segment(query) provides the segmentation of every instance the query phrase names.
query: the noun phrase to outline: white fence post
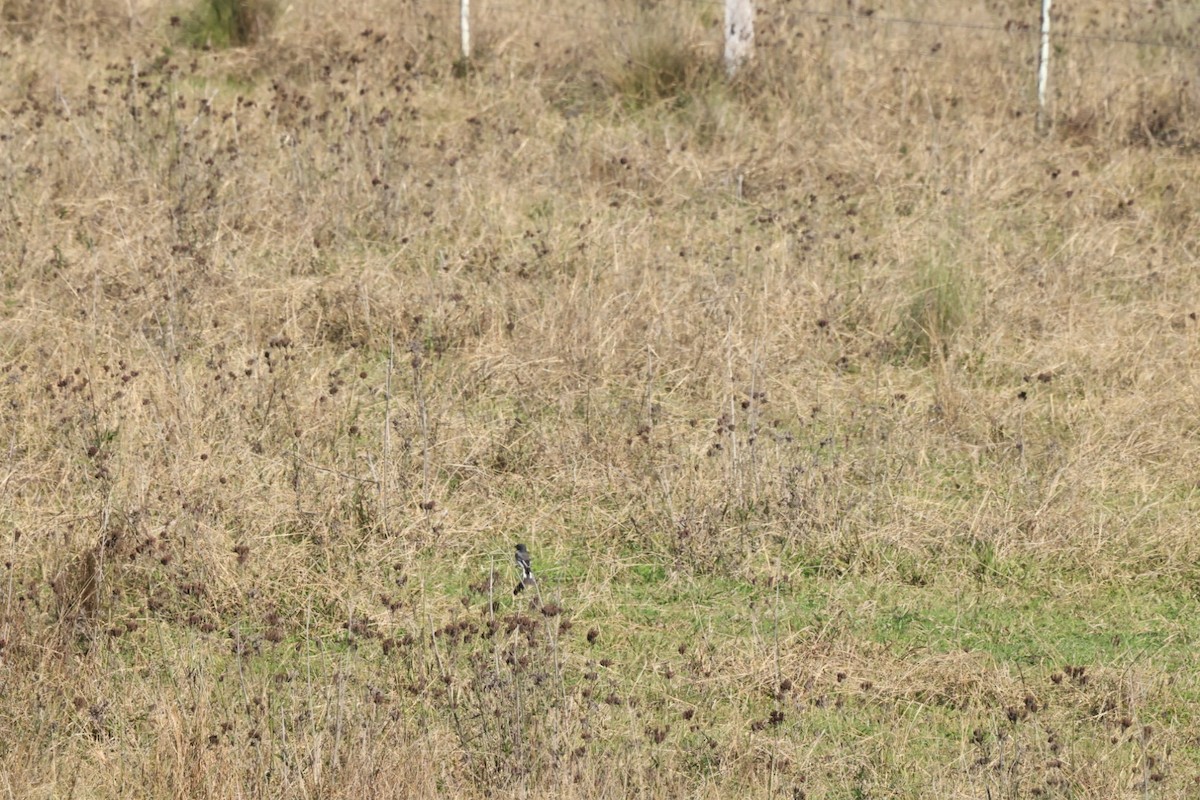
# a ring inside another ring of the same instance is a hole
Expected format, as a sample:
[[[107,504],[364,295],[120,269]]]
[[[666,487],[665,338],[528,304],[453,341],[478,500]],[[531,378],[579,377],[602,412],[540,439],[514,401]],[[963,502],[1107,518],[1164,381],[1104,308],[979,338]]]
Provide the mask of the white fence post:
[[[1039,55],[1037,83],[1037,92],[1038,106],[1036,118],[1036,128],[1039,133],[1044,133],[1047,128],[1046,103],[1046,88],[1048,80],[1048,64],[1050,56],[1050,12],[1052,0],[1042,0],[1041,25],[1041,41]]]
[[[725,0],[725,42],[724,59],[727,76],[732,77],[743,64],[752,57],[754,34],[754,0]]]
[[[464,60],[469,59],[471,54],[470,31],[470,0],[460,0],[460,20],[461,42],[461,53]]]

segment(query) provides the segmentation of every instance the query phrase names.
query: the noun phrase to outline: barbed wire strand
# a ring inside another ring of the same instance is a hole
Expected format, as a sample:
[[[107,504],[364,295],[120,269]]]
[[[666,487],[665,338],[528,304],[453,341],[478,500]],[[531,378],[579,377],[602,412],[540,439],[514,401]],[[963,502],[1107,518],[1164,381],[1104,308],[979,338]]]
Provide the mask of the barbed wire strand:
[[[883,15],[873,11],[853,12],[824,9],[790,7],[782,13],[813,18],[844,19],[891,26],[899,25],[939,29],[1002,33],[1008,36],[1028,36],[1034,39],[1041,34],[1035,22],[998,24],[964,21],[960,22],[914,17]],[[615,18],[626,23],[636,20],[623,9],[608,13],[593,5],[575,12],[538,10],[534,11],[508,3],[487,0],[483,5],[480,22],[486,23],[487,17],[495,15],[533,15],[538,19],[549,19],[566,23],[577,23],[581,20],[611,20]],[[1149,47],[1187,52],[1200,52],[1200,46],[1138,37],[1098,34],[1084,34],[1052,29],[1050,35],[1053,40],[1090,42],[1104,44]],[[722,0],[687,0],[692,6],[715,8],[723,7]],[[447,7],[458,9],[458,3],[446,2]]]
[[[1035,38],[1041,34],[1035,22],[998,24],[965,21],[959,22],[918,17],[884,15],[872,10],[855,12],[832,9],[800,8],[788,7],[782,13],[814,18],[842,19],[860,21],[881,25],[923,27],[946,30],[962,30],[1001,33],[1011,36],[1027,35]],[[639,17],[625,9],[604,10],[593,4],[576,10],[548,10],[494,0],[476,0],[472,14],[474,24],[486,24],[488,18],[498,15],[533,16],[537,19],[577,24],[581,19],[595,21],[618,19],[618,24],[635,24]],[[1186,52],[1200,53],[1200,44],[1189,44],[1130,36],[1076,33],[1052,28],[1049,34],[1053,40],[1089,42],[1103,44],[1148,47]],[[456,23],[460,4],[454,0],[438,0],[430,5],[444,7]],[[723,8],[723,0],[685,0],[686,4],[715,10]],[[677,10],[676,6],[649,7],[645,13]],[[22,23],[7,20],[0,30],[22,27]],[[767,9],[765,5],[759,5],[760,10]]]
[[[1027,34],[1034,38],[1041,33],[1033,23],[1014,29],[1014,25],[998,25],[964,22],[953,22],[915,18],[883,16],[875,13],[826,11],[810,9],[789,9],[794,13],[810,16],[821,17],[862,19],[888,24],[899,24],[950,29],[960,29],[1001,32],[1011,35],[1016,34]],[[1188,45],[1130,37],[1110,36],[1095,34],[1079,34],[1056,30],[1052,28],[1050,34],[1052,39],[1087,41],[1115,44],[1144,46],[1200,52],[1200,45]]]

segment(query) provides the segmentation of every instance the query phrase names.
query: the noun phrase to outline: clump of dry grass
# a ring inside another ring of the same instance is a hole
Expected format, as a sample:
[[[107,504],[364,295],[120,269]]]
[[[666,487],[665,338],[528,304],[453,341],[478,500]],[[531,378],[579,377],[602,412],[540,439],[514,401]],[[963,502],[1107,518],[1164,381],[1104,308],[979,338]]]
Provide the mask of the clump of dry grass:
[[[0,6],[0,28],[27,41],[47,33],[54,35],[69,31],[91,30],[95,32],[111,32],[122,22],[128,22],[128,11],[120,4],[106,0],[85,3],[80,0],[5,0]]]
[[[708,74],[712,20],[680,14],[678,34],[635,33],[615,20],[553,2],[527,31],[496,7],[475,22],[485,46],[457,77],[451,23],[424,7],[299,5],[280,20],[269,49],[170,53],[171,15],[138,9],[139,27],[96,48],[82,16],[5,47],[18,79],[0,89],[7,201],[0,213],[0,427],[5,441],[0,572],[1,770],[13,795],[120,796],[134,780],[147,794],[689,796],[1001,796],[1183,792],[1197,773],[1194,661],[1194,366],[1197,361],[1186,104],[1151,143],[1122,122],[1033,134],[1020,34],[919,28],[763,8],[757,67],[734,88]],[[1127,75],[1165,82],[1183,73],[1123,49],[1067,52],[1056,113],[1105,108],[1118,120],[1150,119]],[[539,585],[514,599],[511,545],[529,542]]]

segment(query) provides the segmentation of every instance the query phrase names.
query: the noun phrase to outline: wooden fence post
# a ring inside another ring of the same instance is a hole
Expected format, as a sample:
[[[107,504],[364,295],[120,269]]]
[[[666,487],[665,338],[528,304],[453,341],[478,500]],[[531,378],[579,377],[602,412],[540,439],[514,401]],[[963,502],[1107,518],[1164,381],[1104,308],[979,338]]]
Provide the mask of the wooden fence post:
[[[464,60],[469,59],[471,54],[470,29],[470,0],[460,0],[460,21],[461,43],[461,55]]]
[[[1037,86],[1037,97],[1038,105],[1036,119],[1036,130],[1040,133],[1044,133],[1048,127],[1046,107],[1046,88],[1048,80],[1048,64],[1050,56],[1050,12],[1052,0],[1042,0],[1041,25],[1041,40],[1038,63]]]
[[[753,56],[754,27],[754,0],[725,0],[725,40],[724,59],[727,76],[732,77],[743,64]]]

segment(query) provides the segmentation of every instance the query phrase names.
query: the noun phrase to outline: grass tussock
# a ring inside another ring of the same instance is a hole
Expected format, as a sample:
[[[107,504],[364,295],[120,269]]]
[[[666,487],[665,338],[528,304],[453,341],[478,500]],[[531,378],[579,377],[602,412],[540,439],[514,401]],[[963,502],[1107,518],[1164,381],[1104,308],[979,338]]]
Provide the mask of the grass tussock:
[[[723,90],[723,71],[710,34],[703,28],[702,19],[690,15],[688,9],[677,11],[653,8],[639,12],[632,12],[630,26],[618,40],[619,47],[612,64],[607,67],[607,80],[613,95],[628,109],[639,109],[665,104],[677,109],[703,102],[710,94]]]
[[[916,264],[911,298],[905,307],[896,332],[899,352],[906,357],[915,357],[926,362],[948,358],[953,341],[967,329],[977,308],[971,265],[956,262],[952,255],[938,255],[921,260]]]
[[[241,40],[230,3],[194,49],[173,50],[187,13],[133,4],[121,36],[101,37],[69,3],[45,18],[6,4],[28,30],[0,48],[15,80],[0,83],[0,442],[0,776],[13,797],[319,797],[1189,797],[1200,777],[1196,492],[1200,287],[1196,274],[1190,64],[1179,52],[1069,38],[1056,54],[1051,135],[1035,134],[1029,99],[1031,38],[1005,21],[1018,11],[949,4],[970,27],[897,27],[874,15],[819,17],[764,3],[753,69],[726,86],[713,10],[614,0],[586,8],[551,0],[532,21],[500,4],[476,4],[474,58],[459,65],[454,20],[429,4],[362,2],[336,8],[305,0]],[[1158,11],[1096,3],[1076,11],[1099,31],[1160,31]],[[537,581],[526,586],[512,557],[516,541],[528,544]],[[269,33],[271,47],[235,48]]]
[[[244,47],[258,43],[270,35],[280,13],[280,6],[277,0],[196,0],[194,6],[182,21],[181,29],[185,41],[195,47],[215,48]]]

